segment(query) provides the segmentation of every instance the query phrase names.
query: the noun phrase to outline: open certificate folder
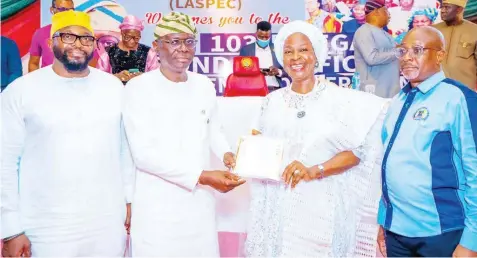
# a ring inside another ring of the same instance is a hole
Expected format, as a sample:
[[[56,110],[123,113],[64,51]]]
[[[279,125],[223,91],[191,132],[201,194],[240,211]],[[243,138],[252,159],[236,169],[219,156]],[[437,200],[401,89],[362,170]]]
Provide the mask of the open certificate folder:
[[[280,140],[257,135],[258,136],[245,136],[240,138],[237,152],[236,163],[234,169],[234,173],[245,178],[269,179],[271,180],[280,181],[283,157],[284,147],[284,142]]]

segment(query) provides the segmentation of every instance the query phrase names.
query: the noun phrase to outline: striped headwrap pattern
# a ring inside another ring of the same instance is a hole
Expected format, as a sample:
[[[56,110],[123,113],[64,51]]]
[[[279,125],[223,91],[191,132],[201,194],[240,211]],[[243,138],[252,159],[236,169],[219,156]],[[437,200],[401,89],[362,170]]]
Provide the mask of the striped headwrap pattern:
[[[365,6],[365,14],[367,15],[373,11],[377,9],[379,9],[385,6],[384,1],[376,0],[367,0]]]
[[[191,18],[191,17],[183,13],[179,12],[172,12],[167,15],[162,17],[161,20],[157,23],[154,34],[156,40],[157,39],[168,34],[177,33],[187,33],[195,35],[198,33],[194,23]]]

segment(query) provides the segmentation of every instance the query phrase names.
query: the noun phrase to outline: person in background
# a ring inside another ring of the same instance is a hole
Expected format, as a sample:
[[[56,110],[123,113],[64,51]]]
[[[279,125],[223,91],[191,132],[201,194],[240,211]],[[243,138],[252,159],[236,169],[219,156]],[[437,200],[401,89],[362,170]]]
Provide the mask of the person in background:
[[[121,41],[117,44],[112,46],[104,53],[100,57],[98,61],[97,68],[103,71],[111,73],[118,78],[125,84],[131,79],[146,72],[156,69],[159,64],[156,53],[152,48],[140,43],[141,35],[144,28],[143,21],[132,15],[127,15],[119,27],[121,31]]]
[[[384,0],[386,8],[389,8],[387,9],[394,7],[398,7],[398,3],[397,5],[393,0]]]
[[[28,64],[28,73],[38,69],[52,64],[54,60],[54,55],[48,43],[50,36],[51,24],[50,24],[38,29],[34,34],[32,38],[30,50],[30,58]],[[57,13],[70,10],[74,10],[74,2],[71,0],[52,0],[50,9],[50,13],[53,15]]]
[[[119,2],[121,1],[101,0],[74,0],[75,6],[75,10],[85,12],[89,14],[91,18],[91,23],[94,30],[96,41],[96,47],[92,61],[90,63],[93,67],[97,67],[97,62],[100,56],[112,46],[119,43],[121,38],[121,32],[119,27],[127,13],[125,8]]]
[[[351,10],[359,3],[359,0],[337,0],[337,2],[341,2],[345,3],[347,7]]]
[[[143,75],[132,79],[125,89],[125,100],[123,113],[126,132],[137,170],[137,176],[131,227],[132,253],[133,257],[219,257],[218,234],[216,226],[214,191],[227,192],[246,182],[230,171],[218,170],[210,170],[210,156],[211,150],[229,169],[235,165],[235,158],[220,128],[215,87],[208,77],[188,70],[195,54],[197,30],[191,18],[183,13],[173,12],[162,17],[156,26],[154,46],[160,56],[161,64],[159,68]]]
[[[389,22],[389,14],[387,9],[381,1],[377,0],[370,0],[365,4],[366,20],[366,24],[362,25],[356,32],[354,36],[353,43],[355,47],[354,55],[355,59],[356,70],[359,74],[361,83],[360,90],[370,92],[374,92],[378,96],[386,98],[391,98],[399,92],[400,88],[399,61],[395,55],[395,42],[391,35],[383,29]],[[374,87],[374,89],[368,89],[368,87]]]
[[[342,22],[333,15],[328,12],[324,10],[320,9],[321,3],[320,5],[321,0],[305,0],[305,6],[307,13],[308,11],[309,18],[307,22],[319,28],[324,33],[340,33],[342,30]]]
[[[445,76],[441,65],[445,58],[445,45],[443,35],[434,27],[427,26],[415,28],[408,33],[397,48],[396,53],[400,61],[400,68],[403,75],[409,82],[391,102],[382,131],[382,139],[385,150],[381,167],[382,193],[377,222],[381,225],[378,242],[382,253],[390,257],[477,257],[477,98],[477,94],[462,84]]]
[[[20,54],[18,47],[14,41],[6,37],[2,36],[1,39],[1,85],[0,92],[4,90],[9,84],[22,75],[22,66]]]
[[[53,14],[49,43],[55,56],[53,64],[18,78],[2,93],[2,132],[1,197],[1,235],[3,242],[2,257],[81,257],[118,257],[124,255],[127,230],[129,226],[130,209],[135,171],[122,123],[121,110],[124,87],[115,77],[88,66],[93,54],[94,38],[89,16],[85,12],[70,11]]]
[[[462,83],[471,89],[475,91],[477,86],[477,24],[464,20],[463,15],[467,0],[444,0],[441,9],[441,19],[444,21],[433,26],[443,33],[446,43],[446,49],[447,55],[443,61],[443,68],[446,76]]]
[[[324,10],[329,13],[332,14],[338,11],[336,5],[336,0],[320,0],[322,1],[322,5],[323,9]]]
[[[414,11],[410,18],[409,16],[408,23],[409,23],[408,30],[409,31],[414,28],[432,25],[436,19],[438,15],[438,13],[437,9],[433,8],[425,8],[427,9],[423,9],[415,11]],[[407,33],[408,32],[403,32],[397,36],[395,40],[399,44],[400,44]]]
[[[271,92],[283,86],[282,78],[284,75],[283,69],[277,60],[274,49],[274,45],[271,41],[272,37],[271,24],[266,21],[262,21],[257,24],[256,38],[256,42],[247,45],[241,48],[239,55],[242,56],[256,56],[259,61],[259,65],[262,70],[262,72],[265,76],[266,82],[270,92]]]
[[[354,34],[357,30],[362,25],[366,23],[365,4],[360,2],[353,7],[352,12],[354,19],[352,19],[343,23],[343,33]]]
[[[394,37],[407,30],[408,26],[408,19],[416,9],[414,5],[415,5],[415,0],[399,0],[399,6],[387,8],[390,14],[390,21],[387,26],[390,31]]]

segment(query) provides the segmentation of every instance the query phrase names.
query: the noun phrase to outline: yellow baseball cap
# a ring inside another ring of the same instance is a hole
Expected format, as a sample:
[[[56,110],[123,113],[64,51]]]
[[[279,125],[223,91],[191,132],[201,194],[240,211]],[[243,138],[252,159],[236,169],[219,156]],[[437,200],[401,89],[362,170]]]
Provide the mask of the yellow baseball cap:
[[[68,10],[70,11],[58,12],[52,16],[52,24],[51,28],[50,35],[51,36],[58,31],[66,27],[73,26],[80,26],[85,28],[93,34],[95,34],[91,25],[90,17],[87,13],[78,11]]]

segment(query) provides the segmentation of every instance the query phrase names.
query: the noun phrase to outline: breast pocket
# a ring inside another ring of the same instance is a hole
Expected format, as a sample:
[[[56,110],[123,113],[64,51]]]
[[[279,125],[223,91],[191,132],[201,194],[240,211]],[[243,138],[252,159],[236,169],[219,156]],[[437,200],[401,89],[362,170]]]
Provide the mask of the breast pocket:
[[[210,116],[210,110],[206,107],[200,107],[198,111],[195,112],[199,114],[194,115],[194,120],[195,128],[197,128],[197,132],[200,140],[201,139],[202,140],[208,137],[209,132]]]
[[[457,56],[461,58],[467,59],[469,58],[474,54],[476,46],[475,40],[474,39],[473,41],[471,36],[467,34],[463,34],[459,39],[457,49]]]

